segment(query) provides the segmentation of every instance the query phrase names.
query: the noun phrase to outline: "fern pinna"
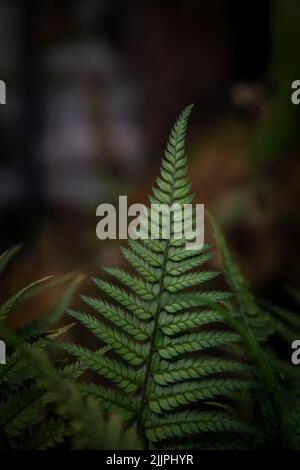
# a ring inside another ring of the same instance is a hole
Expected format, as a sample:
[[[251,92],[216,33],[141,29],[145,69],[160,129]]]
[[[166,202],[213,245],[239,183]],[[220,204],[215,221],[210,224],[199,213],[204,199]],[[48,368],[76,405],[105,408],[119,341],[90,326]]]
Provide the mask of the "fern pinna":
[[[130,240],[129,247],[122,252],[131,266],[135,268],[137,274],[131,274],[117,267],[105,270],[117,280],[117,285],[97,278],[93,280],[105,295],[105,299],[82,296],[83,301],[97,312],[95,316],[77,311],[68,311],[71,315],[81,322],[102,341],[111,346],[112,352],[104,356],[76,344],[63,343],[62,347],[110,382],[111,387],[93,383],[80,383],[82,394],[96,398],[102,409],[120,412],[126,420],[135,421],[146,447],[157,448],[181,447],[206,448],[223,446],[236,447],[243,444],[243,436],[251,436],[253,430],[250,424],[240,419],[234,407],[234,392],[248,393],[252,385],[248,367],[238,355],[230,354],[228,349],[240,341],[239,335],[228,327],[214,305],[228,297],[225,292],[202,289],[201,284],[217,276],[214,271],[198,269],[213,256],[205,245],[201,251],[185,249],[186,238],[176,238],[177,221],[172,214],[170,238]],[[185,137],[188,117],[191,110],[191,105],[181,113],[170,135],[157,184],[150,199],[151,204],[166,204],[170,207],[175,203],[181,205],[191,203],[190,184],[187,177],[187,159],[185,153]],[[161,234],[162,221],[157,228]]]

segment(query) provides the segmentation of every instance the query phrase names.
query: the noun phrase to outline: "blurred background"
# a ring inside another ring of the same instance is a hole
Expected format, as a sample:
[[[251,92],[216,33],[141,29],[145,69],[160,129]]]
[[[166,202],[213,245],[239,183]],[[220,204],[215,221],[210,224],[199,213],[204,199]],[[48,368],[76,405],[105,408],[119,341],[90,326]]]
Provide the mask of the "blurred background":
[[[299,124],[300,108],[291,104],[291,82],[300,78],[300,0],[254,0],[242,2],[237,0],[184,1],[110,0],[22,0],[0,0],[0,77],[7,85],[7,105],[0,105],[0,251],[19,241],[25,243],[22,252],[13,263],[3,284],[2,296],[41,276],[79,270],[89,275],[98,274],[101,265],[124,264],[119,251],[120,241],[99,241],[96,237],[96,207],[103,202],[117,203],[119,194],[127,194],[130,202],[145,202],[160,165],[169,131],[180,110],[193,101],[195,105],[190,121],[187,144],[189,171],[197,203],[204,203],[223,228],[238,262],[257,295],[285,305],[290,302],[285,293],[285,284],[300,287],[300,219],[300,141]],[[41,304],[29,307],[13,320],[22,325],[48,306]],[[88,280],[81,290],[89,292],[92,288]],[[206,240],[212,237],[207,225]],[[218,267],[218,257],[213,262]]]

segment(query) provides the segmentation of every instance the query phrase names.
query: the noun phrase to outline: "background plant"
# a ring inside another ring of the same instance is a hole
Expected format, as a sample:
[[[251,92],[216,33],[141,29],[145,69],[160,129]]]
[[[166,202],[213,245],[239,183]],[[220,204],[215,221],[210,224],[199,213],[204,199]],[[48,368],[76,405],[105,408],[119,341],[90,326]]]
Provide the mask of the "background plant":
[[[93,400],[84,400],[74,381],[87,369],[81,361],[65,364],[58,364],[55,369],[48,356],[52,351],[57,337],[68,332],[73,325],[52,329],[52,325],[60,320],[70,302],[83,276],[66,275],[59,278],[48,277],[37,281],[27,286],[5,301],[0,307],[0,337],[5,340],[10,350],[5,365],[0,366],[0,449],[20,449],[43,450],[67,444],[75,449],[122,449],[139,448],[140,444],[133,428],[124,430],[119,416],[114,414],[106,418]],[[46,315],[19,330],[16,335],[2,321],[14,308],[17,304],[42,293],[55,285],[68,282],[59,299]],[[4,270],[8,263],[22,246],[18,245],[3,253],[0,259],[0,273]],[[108,348],[104,348],[97,354],[105,354]]]
[[[282,309],[266,302],[262,303],[269,308],[269,312],[264,310],[257,304],[248,284],[238,267],[234,262],[223,235],[217,224],[210,216],[216,241],[220,252],[224,273],[228,283],[235,295],[232,301],[223,307],[218,306],[218,310],[222,313],[224,318],[241,336],[246,350],[254,366],[254,372],[257,378],[259,392],[255,398],[258,408],[258,428],[263,431],[266,440],[265,445],[270,446],[278,446],[295,449],[299,448],[299,404],[293,397],[297,383],[288,384],[288,379],[299,377],[299,374],[288,361],[278,360],[277,355],[270,345],[266,346],[266,342],[274,332],[290,340],[299,330],[299,322],[296,314]],[[298,292],[292,288],[293,296],[299,301]],[[292,334],[291,325],[296,328]]]
[[[6,364],[0,366],[0,447],[16,449],[20,448],[41,449],[52,447],[61,442],[69,435],[69,431],[63,418],[53,411],[53,396],[49,390],[40,387],[37,373],[31,362],[20,350],[20,346],[26,346],[32,353],[49,349],[55,338],[67,332],[71,325],[59,328],[52,329],[52,325],[58,321],[62,316],[81,280],[81,276],[67,275],[56,279],[49,277],[36,281],[22,289],[5,301],[0,307],[0,321],[2,322],[18,304],[49,289],[55,285],[68,282],[68,286],[64,290],[61,296],[47,314],[43,317],[22,328],[18,332],[18,340],[8,352]],[[83,373],[84,367],[79,362],[71,364],[58,365],[57,372],[61,380],[67,379],[73,380]],[[21,247],[18,245],[3,253],[0,259],[0,273],[4,270],[8,263]],[[2,330],[0,337],[5,339]]]

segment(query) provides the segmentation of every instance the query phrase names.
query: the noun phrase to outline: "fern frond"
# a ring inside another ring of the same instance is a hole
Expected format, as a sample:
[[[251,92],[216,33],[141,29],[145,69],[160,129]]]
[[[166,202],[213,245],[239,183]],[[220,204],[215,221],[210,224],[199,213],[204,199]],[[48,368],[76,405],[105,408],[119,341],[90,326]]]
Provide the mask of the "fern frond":
[[[0,306],[0,335],[12,349],[5,364],[0,368],[0,429],[1,439],[9,448],[18,449],[32,448],[34,442],[39,436],[39,443],[38,448],[52,447],[63,440],[65,425],[65,419],[48,419],[48,414],[54,399],[52,395],[40,386],[38,375],[35,369],[24,353],[24,349],[34,355],[50,347],[56,338],[69,330],[73,325],[69,325],[49,331],[50,327],[61,318],[82,278],[81,276],[65,275],[55,279],[51,276],[37,281],[30,284],[13,295]],[[2,321],[13,309],[17,305],[67,280],[70,281],[55,305],[49,311],[45,316],[20,329],[17,337],[5,327]],[[78,362],[58,369],[58,374],[62,383],[67,379],[73,380],[79,377],[84,371],[84,367]],[[0,260],[0,271],[6,267],[7,263],[18,250],[18,246],[4,253]]]
[[[74,442],[76,448],[93,449],[137,449],[141,447],[136,435],[135,429],[131,427],[124,431],[120,419],[114,415],[110,417],[108,421],[105,420],[102,413],[100,413],[94,400],[90,398],[84,401],[75,385],[68,380],[61,380],[61,374],[56,371],[46,355],[42,350],[32,349],[25,346],[21,348],[25,357],[31,364],[39,378],[41,387],[50,395],[54,397],[58,413],[69,419],[70,423],[70,428],[64,432],[61,425],[51,425],[49,433],[41,431],[41,439],[38,439],[38,445],[34,446],[43,448],[48,443],[59,441],[62,433],[70,435],[70,430],[75,439]],[[1,325],[1,333],[11,346],[17,347],[19,341],[15,334],[10,331],[3,325]],[[74,370],[80,369],[79,363],[75,363],[74,367],[69,368],[68,372],[72,375]],[[30,441],[34,443],[37,436],[34,434],[30,436]],[[17,446],[19,448],[27,448],[22,440],[21,445]],[[104,348],[97,354],[104,354],[108,348]],[[39,430],[39,424],[36,429]]]
[[[171,131],[160,174],[149,198],[150,203],[167,204],[160,207],[162,215],[161,220],[156,220],[152,208],[140,219],[144,238],[129,241],[129,247],[122,249],[123,254],[137,274],[129,274],[119,268],[105,268],[106,272],[117,281],[118,285],[109,280],[92,279],[103,294],[108,297],[110,301],[82,296],[83,301],[100,315],[96,318],[88,314],[70,311],[71,315],[76,318],[99,339],[111,347],[112,358],[102,356],[75,344],[64,344],[62,347],[109,382],[109,388],[88,384],[80,385],[83,396],[94,395],[100,408],[110,411],[117,410],[137,424],[138,430],[146,445],[162,446],[169,440],[178,437],[201,437],[201,433],[229,431],[246,434],[249,426],[231,412],[217,406],[219,399],[253,389],[251,370],[245,362],[221,358],[220,352],[241,342],[241,337],[227,325],[215,305],[230,298],[230,294],[203,287],[218,274],[208,269],[199,270],[212,256],[209,245],[204,245],[201,251],[185,249],[188,234],[180,235],[179,221],[174,211],[169,222],[169,238],[165,236],[163,215],[176,203],[180,209],[193,200],[187,175],[187,158],[185,154],[185,135],[191,106],[182,112]],[[195,210],[190,210],[188,215],[191,226],[195,226]],[[182,411],[182,407],[188,407],[189,411]],[[213,405],[216,411],[209,411]],[[194,410],[200,407],[202,411]]]
[[[263,341],[267,340],[274,330],[273,324],[269,314],[259,307],[257,304],[246,279],[242,274],[239,268],[234,262],[231,254],[228,248],[224,237],[220,229],[217,224],[211,216],[209,216],[213,231],[221,256],[224,273],[227,281],[235,295],[235,300],[238,306],[239,311],[249,326],[253,331],[257,339]]]
[[[253,363],[261,386],[262,393],[261,400],[263,401],[262,408],[262,412],[265,426],[269,427],[269,432],[274,434],[278,431],[284,447],[287,448],[294,448],[295,444],[295,439],[293,435],[291,417],[286,407],[285,398],[284,393],[273,365],[255,337],[252,329],[243,321],[244,317],[240,318],[233,313],[231,308],[224,308],[219,305],[215,307],[223,314],[225,320],[235,329],[242,339],[249,356]]]

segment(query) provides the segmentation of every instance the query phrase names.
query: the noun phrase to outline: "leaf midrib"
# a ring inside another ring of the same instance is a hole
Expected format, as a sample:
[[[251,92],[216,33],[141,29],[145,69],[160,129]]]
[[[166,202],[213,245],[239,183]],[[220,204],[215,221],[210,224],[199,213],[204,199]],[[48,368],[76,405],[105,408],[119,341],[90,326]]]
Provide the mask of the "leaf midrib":
[[[168,239],[166,244],[163,263],[162,266],[162,271],[160,281],[157,307],[155,313],[155,319],[152,337],[151,339],[149,356],[146,364],[145,379],[142,388],[140,407],[138,415],[138,419],[137,423],[138,431],[143,435],[143,423],[142,421],[145,404],[145,399],[147,390],[147,386],[150,374],[153,356],[155,349],[155,345],[158,328],[158,324],[159,318],[161,311],[161,304],[162,296],[164,289],[164,281],[166,273],[166,268],[169,257],[170,239]],[[174,192],[176,179],[174,171],[173,173],[171,189],[171,195],[170,206],[172,206],[174,199]],[[178,140],[178,135],[174,146],[175,152],[175,157],[174,170],[176,166],[176,156]],[[147,444],[148,446],[148,439]]]

